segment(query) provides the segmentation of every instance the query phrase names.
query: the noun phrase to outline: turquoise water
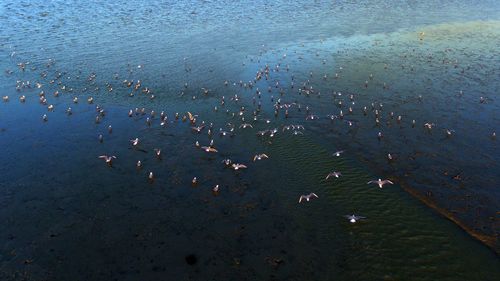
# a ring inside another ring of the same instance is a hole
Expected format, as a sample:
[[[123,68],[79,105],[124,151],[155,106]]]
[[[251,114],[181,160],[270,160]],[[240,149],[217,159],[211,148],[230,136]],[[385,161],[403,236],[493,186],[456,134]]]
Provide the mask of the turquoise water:
[[[498,99],[500,64],[500,7],[494,0],[472,5],[466,1],[403,3],[396,1],[373,1],[363,4],[340,1],[277,2],[273,5],[264,1],[118,2],[106,4],[91,2],[2,2],[0,9],[0,69],[0,92],[10,100],[0,104],[0,143],[2,147],[0,174],[0,280],[350,280],[497,280],[500,276],[498,253],[498,141],[490,136],[500,127]],[[197,114],[197,123],[213,123],[214,136],[192,132],[190,122],[181,120],[187,111]],[[382,189],[365,183],[376,178],[390,178],[395,184]],[[195,148],[195,141],[207,146],[212,138],[219,153],[208,154]],[[220,163],[226,157],[249,167],[235,172]],[[303,134],[294,135],[281,129],[288,124],[303,124]],[[298,196],[314,192],[320,198],[298,205]],[[96,157],[103,154],[116,155],[112,168]],[[286,119],[284,107],[274,114],[277,100],[282,104],[294,102]],[[342,216],[355,213],[368,219],[352,224]],[[276,137],[258,137],[256,131],[277,128]],[[254,80],[257,72],[269,66],[269,79]],[[121,82],[141,80],[141,90],[135,91]],[[234,137],[220,137],[219,128],[229,131],[234,126]],[[341,171],[340,179],[324,180],[331,171]],[[270,159],[252,162],[254,154],[266,153]],[[140,137],[140,149],[134,149],[128,140]],[[167,126],[160,126],[160,111],[168,116]],[[16,88],[16,81],[30,81],[31,87]],[[145,108],[145,114],[126,114],[134,108]],[[96,124],[97,105],[106,112]],[[155,158],[154,148],[162,148],[162,160]],[[148,127],[146,120],[153,109],[157,113]],[[340,109],[345,117],[329,120],[327,114],[340,115]],[[316,114],[319,120],[305,120],[308,114]],[[48,104],[38,102],[43,90]],[[423,127],[426,122],[436,124],[430,131]],[[195,264],[186,263],[189,255],[195,255]],[[221,187],[216,197],[211,190],[217,184]],[[341,157],[331,157],[337,150],[345,150]],[[375,124],[375,110],[379,111],[380,125]],[[150,170],[155,176],[154,182],[147,181]],[[445,129],[454,130],[451,138],[446,136]],[[136,161],[141,160],[144,168],[137,170]],[[253,128],[238,128],[247,121]],[[196,176],[199,184],[192,186],[191,179]],[[147,87],[155,97],[141,91]],[[252,80],[253,88],[242,86]],[[17,66],[25,62],[24,72]],[[387,161],[388,152],[395,158]],[[71,106],[73,115],[65,112]]]

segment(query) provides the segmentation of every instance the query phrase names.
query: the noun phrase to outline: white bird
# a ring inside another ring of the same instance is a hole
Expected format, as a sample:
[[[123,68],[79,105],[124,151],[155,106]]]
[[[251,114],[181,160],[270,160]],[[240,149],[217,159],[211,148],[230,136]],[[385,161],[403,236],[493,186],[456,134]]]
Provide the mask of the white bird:
[[[219,185],[216,185],[212,190],[214,195],[217,195],[219,192]]]
[[[97,158],[101,159],[104,159],[106,163],[110,166],[112,165],[112,160],[117,158],[116,156],[112,156],[102,155]]]
[[[301,195],[299,199],[299,203],[300,203],[304,200],[308,201],[307,202],[311,200],[309,199],[315,198],[319,198],[315,193],[311,193],[307,195]]]
[[[355,223],[357,221],[362,219],[366,219],[365,217],[361,216],[357,216],[353,214],[354,215],[345,215],[344,217],[348,219],[351,223]]]
[[[243,164],[235,163],[231,165],[234,170],[237,170],[247,168],[247,166]]]
[[[142,163],[139,159],[136,164],[137,169],[141,169],[142,167]]]
[[[200,148],[206,152],[211,153],[209,152],[214,152],[214,153],[218,152],[218,150],[212,147],[208,146],[203,146]]]
[[[430,130],[436,125],[433,123],[425,123],[424,126],[425,127],[429,130]]]
[[[246,123],[242,124],[241,124],[239,128],[243,128],[244,129],[248,127],[252,128],[254,127],[250,124]]]
[[[152,181],[154,180],[154,176],[153,172],[149,172],[148,178],[151,182]]]
[[[161,149],[157,149],[155,148],[154,150],[156,155],[158,159],[161,159]]]
[[[129,141],[131,142],[133,146],[137,146],[139,143],[139,138],[136,138]]]
[[[325,179],[327,180],[331,177],[339,178],[342,174],[339,172],[334,171],[334,172],[329,173],[326,177]]]
[[[334,156],[339,157],[343,152],[344,154],[344,150],[339,150],[341,151],[337,151],[331,155]]]
[[[200,133],[203,129],[205,126],[203,125],[201,126],[197,126],[191,127],[192,130],[198,132],[196,133]]]
[[[372,184],[372,183],[376,184],[381,188],[384,186],[382,185],[389,184],[393,184],[393,182],[389,180],[383,180],[379,179],[377,180],[373,180],[368,182],[367,184]]]
[[[262,160],[263,158],[267,158],[265,159],[270,158],[265,154],[258,154],[254,156],[253,161],[255,162],[257,160]]]

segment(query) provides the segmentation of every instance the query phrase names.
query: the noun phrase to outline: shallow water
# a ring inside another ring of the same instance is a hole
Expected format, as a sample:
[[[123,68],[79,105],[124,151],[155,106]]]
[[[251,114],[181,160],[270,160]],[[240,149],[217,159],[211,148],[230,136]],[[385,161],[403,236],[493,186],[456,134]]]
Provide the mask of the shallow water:
[[[500,276],[498,253],[499,164],[498,141],[490,137],[500,127],[498,99],[500,64],[500,7],[494,0],[472,5],[465,1],[405,3],[398,1],[372,1],[368,4],[318,1],[268,4],[264,1],[120,2],[109,4],[86,2],[2,2],[0,12],[0,54],[0,69],[9,71],[0,76],[0,93],[11,101],[0,104],[0,143],[2,147],[0,175],[0,280],[147,280],[171,278],[178,280],[419,280],[497,280]],[[212,137],[192,132],[188,123],[174,118],[176,111],[183,115],[187,110],[199,115],[198,119],[214,123],[214,133],[230,122],[236,126],[234,137],[213,136],[217,154],[207,154],[194,147],[195,140],[206,146]],[[267,64],[271,67],[270,80],[262,79],[251,89],[239,86],[239,81],[249,82]],[[155,94],[154,99],[122,84],[122,79],[139,80]],[[286,119],[282,108],[275,118],[273,105],[281,97],[280,103],[295,102],[302,108],[292,107]],[[247,170],[235,171],[224,167],[220,160],[227,158],[249,165]],[[365,183],[375,178],[390,178],[396,184],[379,189]],[[283,124],[304,124],[303,136],[280,130]],[[255,128],[239,129],[241,119],[231,114],[245,107],[244,117]],[[298,196],[313,191],[320,199],[297,205]],[[352,225],[342,215],[356,213],[368,219]],[[279,128],[275,137],[257,137],[256,130]],[[103,154],[118,155],[111,168],[96,157]],[[55,109],[52,113],[38,101],[41,90]],[[146,115],[126,116],[129,108],[146,107]],[[106,113],[99,125],[95,123],[96,105],[102,106]],[[263,105],[257,121],[253,121],[254,98]],[[343,172],[339,179],[325,181],[325,175],[334,170]],[[31,82],[32,88],[15,89],[17,80]],[[159,111],[167,112],[168,126],[160,126]],[[252,162],[256,153],[267,153],[270,159]],[[306,121],[306,105],[319,119]],[[140,137],[140,149],[133,149],[128,140]],[[375,126],[373,104],[380,113],[380,126]],[[194,265],[187,264],[185,258],[192,253],[198,259]],[[152,109],[157,115],[148,127],[145,121]],[[332,121],[325,116],[341,112],[346,116]],[[162,148],[163,159],[155,159],[153,148]],[[157,176],[152,184],[146,180],[149,170]],[[305,81],[312,93],[298,92]],[[210,189],[219,183],[220,193],[214,197]],[[437,124],[430,132],[423,127],[425,122]],[[15,65],[30,61],[23,72]],[[143,170],[135,169],[136,160],[143,161]],[[336,150],[345,150],[341,157],[331,157]],[[200,181],[194,188],[190,183],[194,175]],[[443,130],[454,129],[454,134],[447,138]],[[395,161],[387,162],[387,152],[395,156]],[[26,103],[19,103],[19,95],[26,95]],[[95,100],[92,105],[85,102],[91,95]],[[69,116],[64,111],[71,106],[73,114]],[[199,88],[210,88],[208,96]],[[261,99],[256,96],[257,87],[262,93]],[[95,72],[94,82],[86,79]],[[223,95],[227,104],[219,105]],[[379,130],[385,136],[378,141]],[[230,100],[237,93],[239,101]],[[104,134],[100,144],[97,135]]]

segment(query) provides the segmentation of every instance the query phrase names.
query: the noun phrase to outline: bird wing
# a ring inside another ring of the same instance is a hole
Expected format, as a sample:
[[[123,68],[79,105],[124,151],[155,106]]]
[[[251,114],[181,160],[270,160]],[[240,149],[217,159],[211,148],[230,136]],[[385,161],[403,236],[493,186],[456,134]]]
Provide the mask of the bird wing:
[[[313,197],[319,198],[315,193],[311,193],[310,195],[315,196]]]
[[[386,183],[393,184],[393,182],[389,180],[384,180],[383,183]]]
[[[299,202],[300,204],[303,199],[304,197],[302,194],[299,199]]]
[[[103,159],[106,159],[108,157],[106,155],[102,155],[97,158]]]
[[[376,183],[376,181],[372,181],[374,180],[370,181],[366,184]]]

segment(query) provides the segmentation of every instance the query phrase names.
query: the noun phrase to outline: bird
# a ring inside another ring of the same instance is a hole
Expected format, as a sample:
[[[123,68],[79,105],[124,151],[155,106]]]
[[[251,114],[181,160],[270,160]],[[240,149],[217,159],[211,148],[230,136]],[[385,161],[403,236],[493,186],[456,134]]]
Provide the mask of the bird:
[[[136,164],[136,168],[139,169],[143,168],[142,167],[142,163],[139,159]]]
[[[270,158],[265,154],[258,154],[254,156],[253,161],[255,162],[257,160],[262,160],[263,158],[267,158],[265,159]]]
[[[102,159],[104,159],[106,163],[110,166],[112,166],[112,160],[117,158],[116,156],[112,156],[102,155],[97,158]]]
[[[315,115],[311,114],[311,115],[306,116],[306,120],[315,120],[319,118],[317,115]]]
[[[345,215],[344,217],[348,219],[351,223],[355,223],[357,221],[362,219],[366,219],[366,218],[362,216],[358,216],[353,214],[354,215]]]
[[[129,141],[131,142],[133,146],[138,146],[139,142],[139,138],[136,138]]]
[[[199,116],[197,115],[193,115],[192,113],[188,112],[187,112],[189,120],[194,123],[193,121],[197,119],[195,118]]]
[[[212,191],[214,196],[218,195],[219,191],[219,185],[218,184],[214,187],[213,187]]]
[[[214,152],[214,153],[218,152],[218,150],[212,147],[208,146],[203,146],[200,148],[206,152],[211,153],[209,152]]]
[[[334,172],[329,173],[326,177],[325,179],[327,180],[331,177],[339,178],[342,174],[339,172],[334,171]]]
[[[302,195],[299,197],[299,201],[297,202],[301,203],[304,200],[308,201],[307,202],[311,200],[309,199],[315,198],[319,198],[315,193],[311,193],[307,195]]]
[[[203,129],[205,126],[203,125],[201,126],[197,126],[191,127],[192,130],[198,133],[200,133]]]
[[[158,159],[161,159],[161,149],[157,149],[155,148],[154,150],[156,155]]]
[[[192,184],[193,186],[197,185],[197,181],[198,183],[197,178],[198,177],[194,177],[192,180]]]
[[[341,151],[337,151],[331,155],[334,156],[339,157],[343,152],[344,154],[344,150],[339,150]]]
[[[241,124],[239,128],[243,128],[244,129],[248,127],[252,128],[254,127],[250,124],[246,123],[242,124]]]
[[[380,187],[378,188],[383,188],[383,185],[388,184],[393,184],[393,182],[389,180],[383,180],[379,179],[377,180],[373,180],[368,182],[367,184],[371,184],[373,183],[378,185]]]
[[[153,172],[149,172],[148,178],[150,182],[151,180],[151,183],[154,179],[154,175]]]
[[[425,123],[424,126],[425,127],[429,130],[430,130],[436,125],[433,123]]]
[[[237,170],[247,168],[247,166],[243,164],[235,163],[230,166],[235,170]]]

